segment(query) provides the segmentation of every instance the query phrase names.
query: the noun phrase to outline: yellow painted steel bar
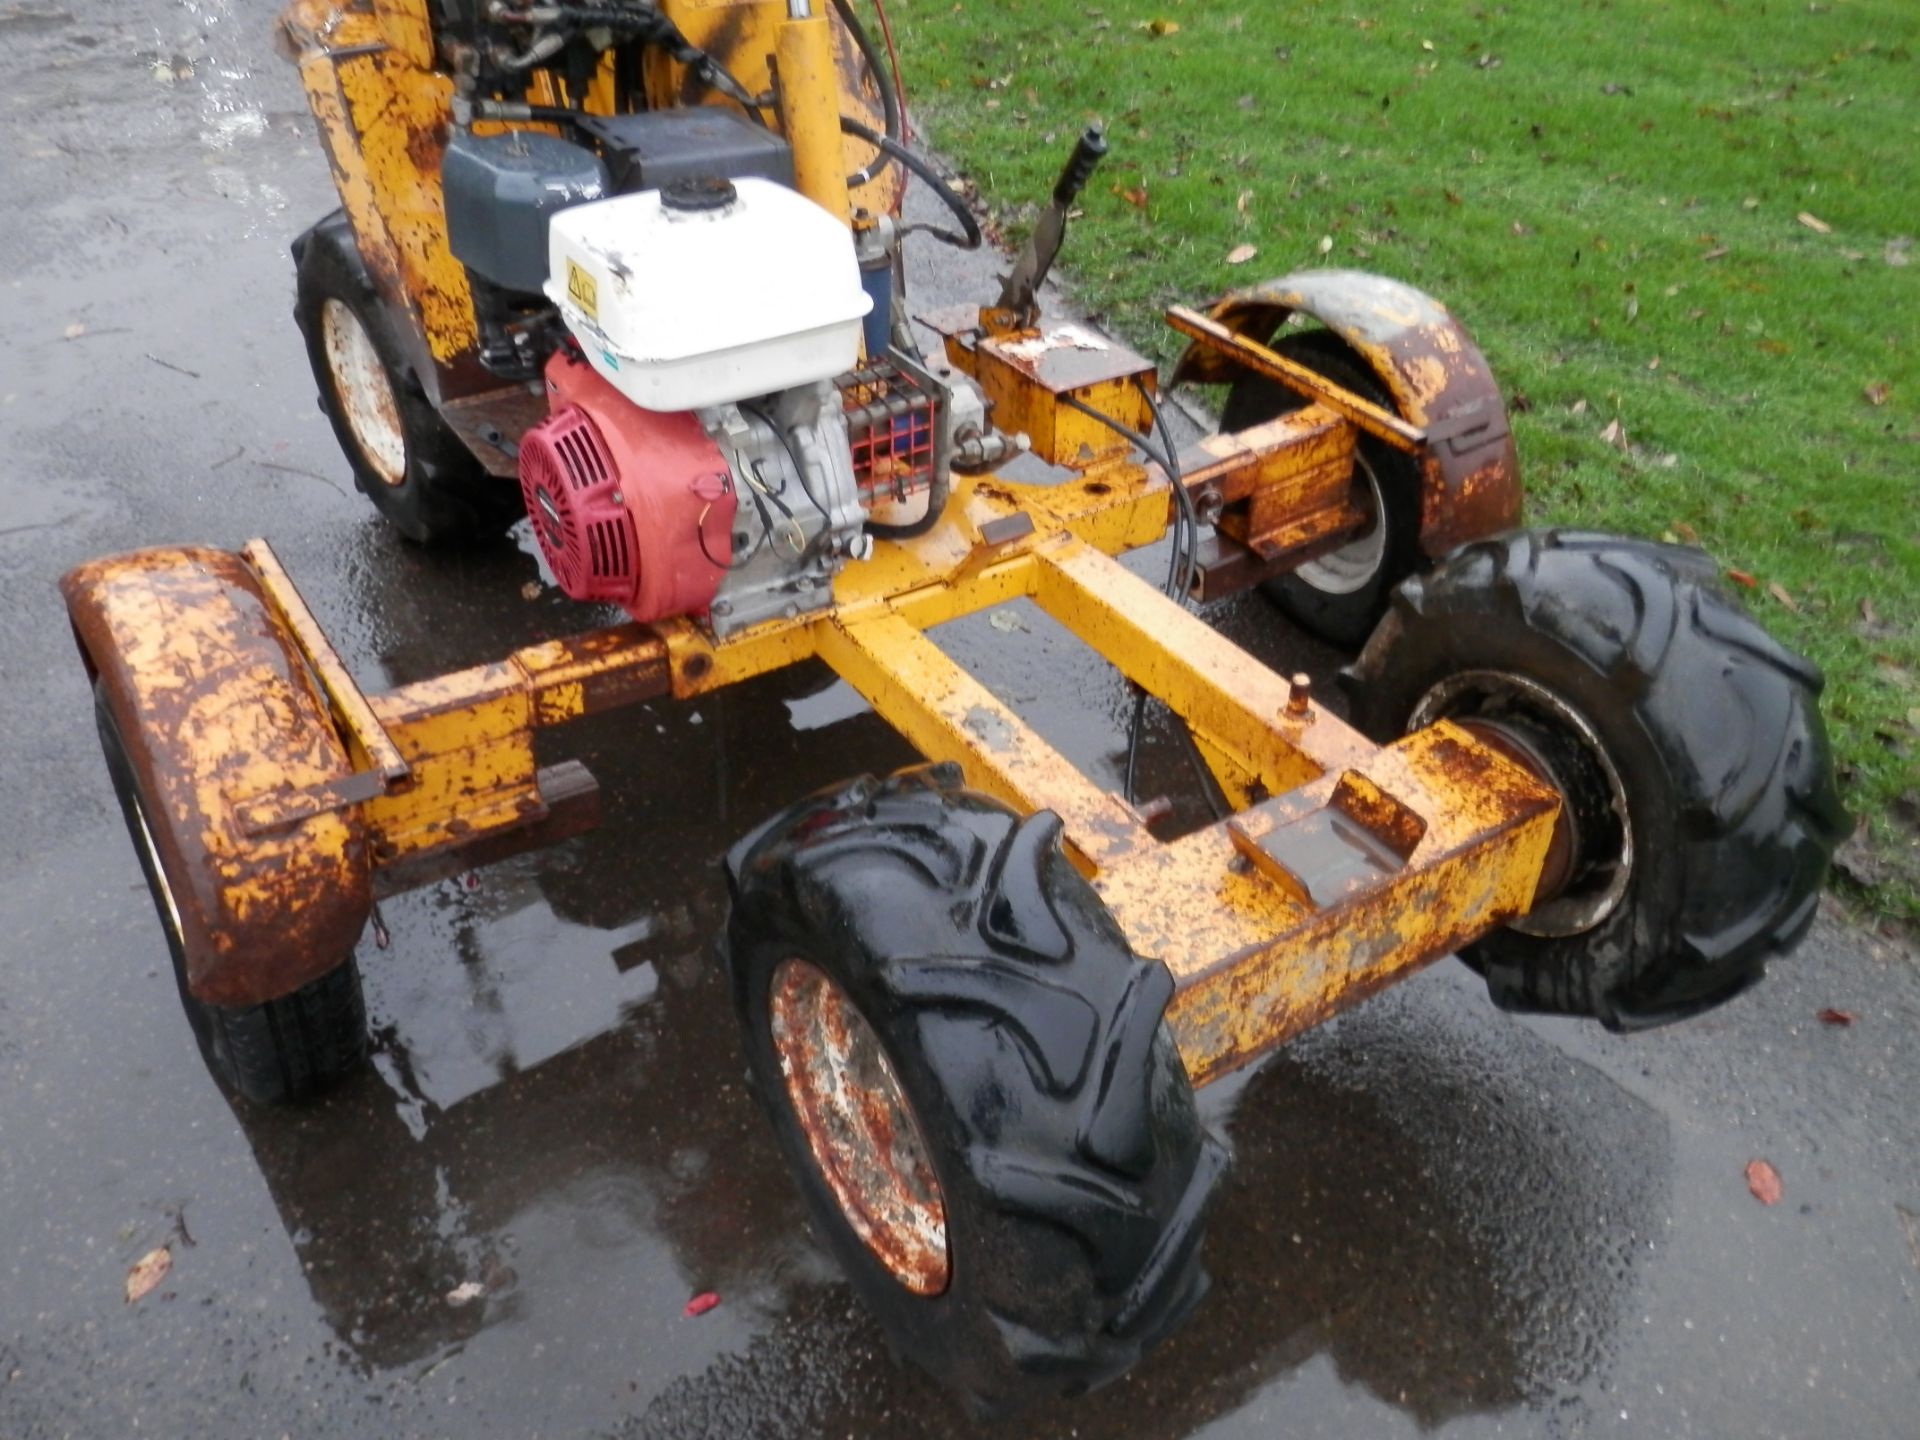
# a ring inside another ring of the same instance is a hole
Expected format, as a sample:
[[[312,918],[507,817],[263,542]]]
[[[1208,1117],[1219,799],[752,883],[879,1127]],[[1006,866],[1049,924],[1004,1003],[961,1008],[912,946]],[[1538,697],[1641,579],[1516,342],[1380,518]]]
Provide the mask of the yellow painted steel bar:
[[[1185,608],[1172,601],[1113,560],[1090,547],[1070,541],[1040,548],[1035,599],[1043,609],[1183,718],[1198,737],[1273,795],[1292,789],[1333,768],[1358,763],[1374,750],[1366,739],[1315,702],[1304,716],[1288,716],[1289,683]]]
[[[820,656],[928,759],[959,762],[969,784],[1026,813],[1048,808],[1061,816],[1068,845],[1086,869],[1095,867],[1132,848],[1155,843],[1140,820],[1118,797],[1099,788],[915,627],[897,615],[885,614],[857,621],[839,620],[821,625],[817,631]]]
[[[409,779],[408,765],[374,715],[366,699],[306,605],[278,557],[264,540],[250,541],[241,553],[259,579],[261,591],[281,623],[287,627],[317,678],[346,737],[360,752],[355,758],[377,772],[384,785],[391,786]]]
[[[845,150],[839,123],[840,89],[831,24],[823,13],[804,18],[789,19],[777,32],[775,49],[779,114],[793,154],[796,189],[850,226],[851,222]]]
[[[1402,867],[1321,907],[1283,890],[1245,864],[1230,832],[1313,817],[1348,772],[1330,773],[1305,787],[1180,840],[1119,855],[1093,882],[1137,951],[1165,960],[1177,980],[1169,1021],[1196,1084],[1233,1069],[1393,980],[1528,910],[1558,815],[1558,798],[1528,773],[1444,722],[1375,751],[1353,770],[1418,814],[1427,828]]]

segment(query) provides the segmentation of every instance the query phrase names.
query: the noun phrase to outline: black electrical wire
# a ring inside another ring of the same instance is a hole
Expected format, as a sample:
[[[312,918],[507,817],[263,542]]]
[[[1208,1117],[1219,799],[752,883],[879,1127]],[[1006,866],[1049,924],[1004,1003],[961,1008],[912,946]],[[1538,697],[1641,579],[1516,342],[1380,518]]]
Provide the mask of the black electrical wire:
[[[697,538],[703,554],[710,564],[729,573],[740,569],[752,561],[766,542],[771,532],[771,521],[766,512],[764,503],[749,488],[749,493],[762,520],[762,530],[744,555],[734,557],[731,562],[722,562],[715,557],[709,547],[705,530],[705,514],[696,528]],[[727,489],[735,495],[737,504],[738,489],[729,476],[726,481]]]
[[[740,402],[738,408],[745,414],[759,421],[773,432],[785,450],[803,492],[808,500],[827,523],[831,523],[831,513],[814,494],[807,479],[806,468],[788,431],[767,412],[755,404]],[[771,493],[783,495],[785,487],[783,479],[781,489]]]
[[[1068,394],[1061,397],[1068,405],[1105,425],[1164,468],[1170,479],[1175,499],[1175,516],[1172,532],[1173,551],[1163,592],[1185,606],[1197,565],[1198,514],[1182,477],[1177,447],[1161,406],[1141,377],[1135,378],[1162,443],[1157,447],[1151,439]],[[1123,777],[1123,795],[1129,804],[1134,802],[1138,757],[1144,726],[1148,693],[1136,684]],[[1184,721],[1176,715],[1177,728],[1201,791],[1217,820],[1228,812]]]
[[[1191,592],[1193,578],[1197,565],[1196,551],[1198,543],[1199,520],[1196,506],[1184,483],[1177,446],[1160,403],[1142,377],[1136,375],[1135,383],[1145,402],[1161,440],[1163,462],[1172,483],[1174,497],[1186,526],[1186,542],[1181,546],[1176,535],[1176,553],[1183,557],[1184,563],[1175,598],[1183,602]]]
[[[930,531],[941,518],[950,494],[950,480],[936,468],[929,480],[927,506],[919,518],[908,522],[892,523],[868,521],[865,527],[869,534],[881,539],[900,540],[915,538]],[[931,410],[928,415],[931,422]]]
[[[1180,582],[1179,597],[1183,605],[1191,594],[1197,565],[1199,519],[1197,509],[1185,484],[1179,463],[1177,446],[1158,400],[1139,376],[1134,379],[1144,398],[1164,446],[1175,495],[1184,513],[1187,529],[1185,570]],[[1216,820],[1225,819],[1229,810],[1187,724],[1177,715],[1177,731],[1199,788]]]
[[[842,131],[875,146],[899,161],[930,186],[962,226],[960,234],[930,226],[908,226],[901,234],[923,231],[935,239],[962,249],[977,250],[983,242],[983,235],[977,220],[963,198],[954,191],[926,159],[901,142],[874,130],[863,122],[843,114],[839,119]],[[870,169],[849,177],[849,186],[864,184],[873,177]]]

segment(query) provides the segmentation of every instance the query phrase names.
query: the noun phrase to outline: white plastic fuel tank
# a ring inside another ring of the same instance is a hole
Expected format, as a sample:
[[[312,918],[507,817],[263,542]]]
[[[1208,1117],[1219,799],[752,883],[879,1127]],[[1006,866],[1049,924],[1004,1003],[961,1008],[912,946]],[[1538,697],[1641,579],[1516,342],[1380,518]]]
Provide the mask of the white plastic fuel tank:
[[[872,303],[862,287],[851,232],[821,206],[775,182],[745,178],[735,181],[694,181],[568,208],[554,215],[549,226],[550,269],[546,290],[596,370],[637,405],[658,412],[689,410],[745,399],[832,377],[855,367],[863,320]]]

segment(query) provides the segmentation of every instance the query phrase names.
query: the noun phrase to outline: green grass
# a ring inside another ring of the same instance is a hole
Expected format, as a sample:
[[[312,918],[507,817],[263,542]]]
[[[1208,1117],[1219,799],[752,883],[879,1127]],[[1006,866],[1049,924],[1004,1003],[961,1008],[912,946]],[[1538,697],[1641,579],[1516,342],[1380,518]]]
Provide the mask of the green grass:
[[[1130,339],[1163,357],[1174,349],[1161,308],[1314,264],[1362,267],[1401,277],[1442,298],[1474,330],[1512,401],[1532,520],[1694,540],[1757,582],[1746,598],[1779,637],[1814,656],[1828,673],[1825,708],[1850,806],[1868,813],[1895,874],[1870,893],[1882,913],[1920,916],[1920,838],[1886,809],[1920,778],[1920,241],[1920,118],[1920,12],[1911,0],[1619,0],[1505,5],[1184,0],[1027,0],[1005,4],[891,0],[916,115],[1017,237],[1087,119],[1107,122],[1114,154],[1089,191],[1063,263],[1083,302]],[[1246,243],[1259,257],[1236,268],[1225,257]],[[1626,450],[1600,437],[1618,419]]]

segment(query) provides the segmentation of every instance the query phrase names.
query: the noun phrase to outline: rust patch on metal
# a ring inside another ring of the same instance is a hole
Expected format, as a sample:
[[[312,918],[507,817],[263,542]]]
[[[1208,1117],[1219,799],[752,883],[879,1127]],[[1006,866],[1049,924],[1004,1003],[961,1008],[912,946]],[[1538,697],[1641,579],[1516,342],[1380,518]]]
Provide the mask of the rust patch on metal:
[[[535,795],[520,803],[517,819],[489,830],[454,833],[452,825],[443,843],[407,854],[382,857],[373,877],[375,894],[383,898],[446,879],[525,852],[546,847],[597,827],[601,813],[598,784],[579,762],[569,761],[537,772]]]
[[[1519,524],[1523,500],[1517,458],[1503,400],[1485,358],[1464,327],[1438,302],[1402,282],[1360,272],[1330,270],[1300,273],[1226,295],[1212,307],[1208,318],[1221,328],[1265,346],[1288,319],[1299,314],[1319,321],[1356,350],[1388,390],[1402,419],[1426,430],[1426,446],[1418,455],[1423,478],[1421,546],[1435,557],[1457,545]],[[1240,362],[1214,346],[1195,343],[1177,361],[1169,383],[1226,383],[1240,373]]]
[[[263,832],[247,823],[276,798],[353,783],[354,766],[300,650],[241,556],[214,550],[178,547],[99,559],[69,572],[61,584],[75,632],[126,746],[156,855],[178,911],[189,991],[207,1003],[240,1007],[278,998],[336,967],[356,944],[372,904],[367,829],[355,813],[317,809]]]
[[[872,1027],[839,986],[814,964],[796,957],[782,962],[772,977],[769,1004],[771,1037],[793,1113],[820,1175],[850,1228],[895,1279],[913,1294],[930,1297],[946,1290],[951,1274],[944,1195],[924,1135],[892,1065]]]

